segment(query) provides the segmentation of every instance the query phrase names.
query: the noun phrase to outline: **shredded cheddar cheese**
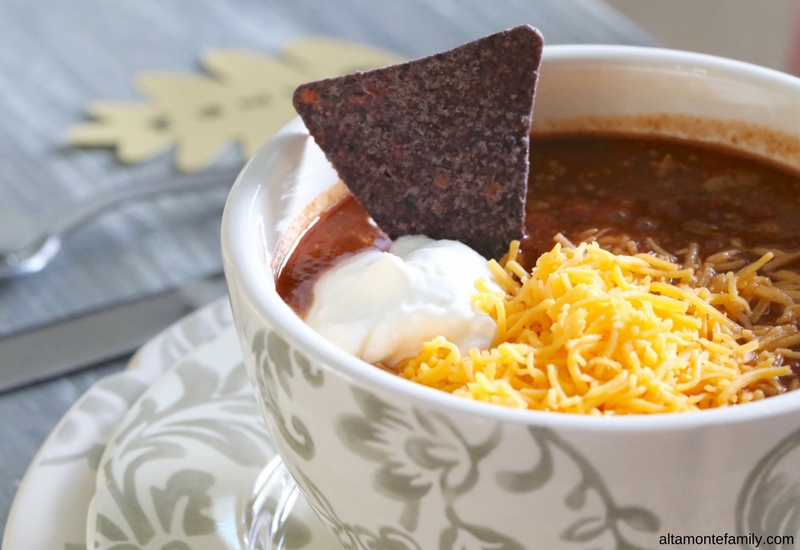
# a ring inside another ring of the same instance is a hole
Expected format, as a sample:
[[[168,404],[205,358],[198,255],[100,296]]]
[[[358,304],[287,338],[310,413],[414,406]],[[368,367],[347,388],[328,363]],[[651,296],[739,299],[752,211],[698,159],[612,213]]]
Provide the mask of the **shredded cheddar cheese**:
[[[768,284],[756,272],[774,257],[770,253],[736,273],[719,274],[713,289],[693,285],[694,270],[649,254],[623,255],[604,251],[596,242],[572,248],[559,244],[539,258],[530,274],[517,261],[519,243],[513,242],[503,265],[493,260],[488,264],[502,291],[493,290],[486,280],[476,282],[478,293],[472,298],[476,307],[496,320],[499,332],[491,350],[473,350],[463,357],[456,346],[441,337],[426,343],[418,356],[403,360],[394,370],[404,378],[467,398],[520,408],[599,415],[680,412],[723,406],[764,398],[763,384],[791,373],[789,366],[777,366],[775,345],[785,347],[800,342],[800,334],[777,333],[760,336],[733,320],[754,314],[742,293],[781,303],[795,303],[788,294]]]

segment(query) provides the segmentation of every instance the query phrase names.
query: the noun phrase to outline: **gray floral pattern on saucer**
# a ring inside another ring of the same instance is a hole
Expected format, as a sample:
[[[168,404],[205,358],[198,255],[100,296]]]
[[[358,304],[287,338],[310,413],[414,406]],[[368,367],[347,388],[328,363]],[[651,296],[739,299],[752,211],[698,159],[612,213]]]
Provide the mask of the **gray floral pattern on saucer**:
[[[199,346],[216,338],[222,330],[233,325],[228,298],[223,298],[193,313],[167,329],[144,345],[131,360],[127,370],[106,377],[89,389],[64,416],[45,442],[29,468],[17,493],[6,529],[6,541],[10,548],[24,548],[28,550],[85,550],[87,510],[95,489],[95,478],[101,456],[116,426],[145,389],[182,358]]]
[[[97,491],[90,512],[87,546],[91,548],[114,550],[143,549],[238,548],[242,541],[241,533],[231,540],[231,534],[219,532],[218,526],[230,523],[230,517],[243,516],[245,501],[250,496],[259,472],[276,455],[257,408],[240,355],[230,352],[237,347],[234,329],[229,328],[212,343],[198,348],[146,391],[119,426],[101,461]],[[309,541],[308,527],[295,521],[292,540]]]

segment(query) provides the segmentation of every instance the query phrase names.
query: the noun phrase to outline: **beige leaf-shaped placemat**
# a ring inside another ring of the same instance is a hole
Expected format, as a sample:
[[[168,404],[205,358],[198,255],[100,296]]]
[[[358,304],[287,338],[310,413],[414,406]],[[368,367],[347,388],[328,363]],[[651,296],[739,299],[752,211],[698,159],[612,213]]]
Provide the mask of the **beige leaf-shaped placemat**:
[[[99,101],[90,105],[88,112],[92,120],[71,129],[69,139],[72,144],[89,147],[114,147],[118,159],[124,163],[136,163],[151,159],[171,147],[176,147],[176,167],[182,171],[197,171],[207,168],[232,142],[240,143],[243,158],[249,158],[265,140],[296,115],[291,103],[292,93],[299,83],[388,65],[402,61],[397,55],[371,47],[332,39],[312,37],[288,42],[278,56],[272,57],[244,50],[224,49],[207,51],[201,62],[208,75],[185,75],[162,72],[142,73],[136,80],[137,88],[151,103]]]

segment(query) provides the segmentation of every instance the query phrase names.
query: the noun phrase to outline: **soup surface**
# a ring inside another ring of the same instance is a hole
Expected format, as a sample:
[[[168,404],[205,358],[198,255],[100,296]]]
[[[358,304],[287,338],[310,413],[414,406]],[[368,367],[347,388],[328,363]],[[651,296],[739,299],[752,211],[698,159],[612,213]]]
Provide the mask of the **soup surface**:
[[[732,246],[750,248],[767,246],[782,249],[793,249],[800,245],[800,218],[797,214],[800,192],[800,176],[763,162],[727,151],[683,142],[634,138],[573,136],[569,137],[532,139],[531,172],[527,199],[526,234],[522,244],[528,262],[552,247],[554,235],[560,232],[579,241],[587,230],[596,230],[611,234],[626,234],[636,243],[640,251],[659,249],[678,255],[692,243],[697,243],[701,255],[706,257]]]
[[[301,316],[311,307],[314,284],[324,272],[337,263],[359,251],[371,248],[387,250],[391,244],[389,237],[377,227],[368,214],[352,196],[348,197],[326,211],[308,228],[287,260],[276,280],[277,291],[283,300],[287,303]]]
[[[609,250],[620,246],[620,236],[625,236],[623,253],[660,252],[682,257],[694,244],[702,257],[733,248],[742,250],[741,265],[758,255],[753,249],[770,247],[789,251],[800,247],[800,176],[764,162],[727,151],[686,142],[614,136],[586,136],[532,137],[525,236],[522,240],[523,264],[529,269],[540,254],[552,248],[555,235],[560,233],[573,241],[596,240]],[[277,277],[278,294],[301,316],[311,305],[314,282],[333,265],[356,252],[372,247],[387,250],[391,242],[351,196],[324,213],[305,233]]]

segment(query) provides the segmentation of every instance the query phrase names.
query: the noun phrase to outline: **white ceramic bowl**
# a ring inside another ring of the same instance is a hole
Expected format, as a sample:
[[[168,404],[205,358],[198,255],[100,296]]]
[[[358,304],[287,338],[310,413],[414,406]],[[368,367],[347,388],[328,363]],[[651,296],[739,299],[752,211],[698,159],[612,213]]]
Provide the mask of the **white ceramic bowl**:
[[[270,262],[273,251],[286,252],[281,233],[297,233],[295,218],[316,196],[336,183],[337,176],[297,119],[272,138],[245,167],[230,195],[223,221],[223,253],[235,319],[244,356],[270,431],[289,470],[318,513],[347,549],[388,549],[657,548],[661,537],[671,535],[800,535],[795,515],[800,497],[800,392],[726,409],[687,414],[602,418],[514,410],[458,398],[393,376],[339,350],[306,326],[276,294]],[[557,46],[545,48],[534,116],[535,131],[584,130],[623,131],[678,136],[731,145],[800,169],[800,80],[765,68],[702,55],[654,49],[600,46]]]

